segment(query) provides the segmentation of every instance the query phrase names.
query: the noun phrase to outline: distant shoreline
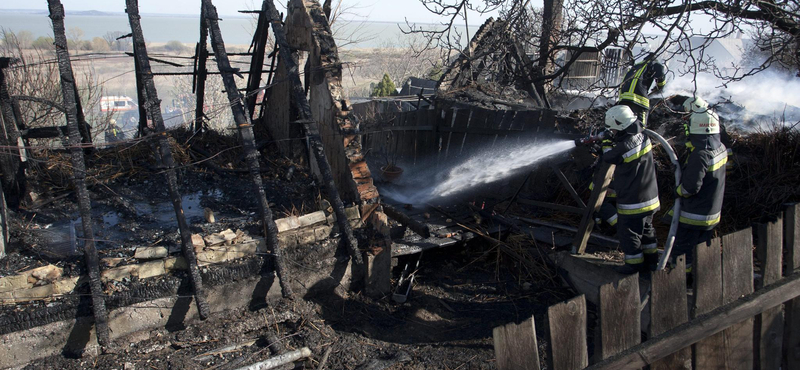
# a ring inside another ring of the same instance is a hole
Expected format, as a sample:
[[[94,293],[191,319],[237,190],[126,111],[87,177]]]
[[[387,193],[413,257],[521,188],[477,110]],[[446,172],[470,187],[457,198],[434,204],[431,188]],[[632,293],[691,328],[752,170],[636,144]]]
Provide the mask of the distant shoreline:
[[[66,15],[81,16],[114,16],[127,17],[126,12],[107,12],[94,10],[82,11],[75,11],[65,10]],[[156,13],[141,13],[142,16],[151,17],[195,18],[199,17],[200,13],[192,14],[178,14]],[[0,12],[25,14],[44,15],[48,15],[48,11],[36,9],[4,9],[0,8]],[[357,19],[344,19],[343,17],[342,21],[360,23],[360,22],[367,23],[396,24],[405,24],[406,20],[394,21],[371,20]],[[224,18],[235,18],[248,19],[252,16],[245,14],[235,13],[237,14],[219,14]],[[423,25],[439,25],[438,23],[424,22],[409,22],[410,24]],[[477,25],[470,27],[476,27]]]

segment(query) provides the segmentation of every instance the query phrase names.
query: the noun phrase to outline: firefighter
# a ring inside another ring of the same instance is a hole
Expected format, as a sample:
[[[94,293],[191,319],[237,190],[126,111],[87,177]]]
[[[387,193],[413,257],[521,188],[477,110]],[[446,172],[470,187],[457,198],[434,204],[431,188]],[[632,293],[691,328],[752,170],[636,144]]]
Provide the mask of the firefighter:
[[[614,180],[616,185],[617,219],[617,236],[625,256],[623,265],[615,268],[619,273],[630,274],[638,272],[647,272],[655,270],[658,262],[657,242],[653,225],[653,216],[660,206],[651,141],[643,132],[641,121],[627,105],[615,105],[606,112],[605,124],[612,133],[612,138],[603,140],[603,161],[616,165]]]
[[[689,153],[682,167],[681,182],[675,193],[682,198],[678,228],[672,254],[673,258],[684,254],[688,273],[691,271],[692,253],[693,246],[703,243],[710,243],[714,229],[720,221],[726,174],[725,168],[728,158],[727,149],[721,141],[719,117],[707,107],[701,110],[692,112],[688,124],[684,125],[688,140],[686,144]]]
[[[124,134],[118,126],[115,119],[111,118],[105,132],[105,139],[106,143],[111,143],[119,141],[124,139]]]
[[[647,57],[639,63],[634,65],[626,74],[620,87],[618,105],[625,105],[629,107],[641,121],[643,126],[646,127],[650,107],[649,94],[661,91],[666,84],[666,68],[656,60],[655,53],[649,53]],[[651,93],[650,91],[651,85],[655,82],[656,85]]]
[[[723,124],[720,120],[719,127],[720,141],[726,146],[728,155],[728,160],[725,167],[727,172],[729,173],[734,169],[733,150],[732,151],[733,141]],[[710,108],[709,107],[708,103],[700,97],[695,96],[693,97],[683,97],[677,96],[680,98],[684,98],[682,105],[684,111],[688,113],[703,112]]]

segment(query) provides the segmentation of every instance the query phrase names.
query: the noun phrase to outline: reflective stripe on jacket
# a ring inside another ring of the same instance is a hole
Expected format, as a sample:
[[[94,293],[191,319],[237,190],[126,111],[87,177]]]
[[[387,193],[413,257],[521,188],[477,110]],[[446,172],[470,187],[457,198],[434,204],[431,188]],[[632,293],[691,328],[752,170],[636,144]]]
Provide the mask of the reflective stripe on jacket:
[[[666,75],[664,66],[656,61],[647,61],[647,60],[633,66],[626,74],[622,84],[620,85],[619,96],[619,101],[630,101],[644,108],[649,108],[649,90],[654,80],[659,88],[663,87],[666,83],[665,79]]]
[[[717,135],[690,135],[691,145],[687,145],[691,151],[682,169],[681,183],[676,190],[677,195],[682,196],[680,219],[680,223],[689,228],[708,230],[712,229],[720,222],[721,210],[723,201],[726,172],[725,168],[728,158],[727,148],[720,141],[718,133]]]
[[[614,176],[615,189],[617,193],[617,211],[619,215],[637,215],[654,213],[660,206],[651,141],[641,131],[641,125],[637,122],[628,127],[632,132],[620,132],[617,136],[614,147],[603,154],[603,161],[616,165]]]

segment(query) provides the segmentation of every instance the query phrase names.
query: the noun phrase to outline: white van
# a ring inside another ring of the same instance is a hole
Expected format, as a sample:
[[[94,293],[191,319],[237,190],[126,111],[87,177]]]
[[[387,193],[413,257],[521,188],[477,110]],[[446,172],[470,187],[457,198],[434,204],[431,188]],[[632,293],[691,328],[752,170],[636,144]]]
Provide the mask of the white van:
[[[127,111],[138,110],[138,105],[134,102],[132,98],[125,96],[102,96],[100,102],[101,112],[123,112]]]

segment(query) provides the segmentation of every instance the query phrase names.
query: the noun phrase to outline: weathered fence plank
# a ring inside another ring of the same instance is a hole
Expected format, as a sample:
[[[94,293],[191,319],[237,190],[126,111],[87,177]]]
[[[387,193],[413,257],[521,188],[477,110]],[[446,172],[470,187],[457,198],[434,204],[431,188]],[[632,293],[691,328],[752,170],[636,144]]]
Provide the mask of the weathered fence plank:
[[[520,324],[510,323],[493,329],[493,338],[497,367],[500,370],[536,370],[540,369],[538,350],[533,316]]]
[[[709,246],[702,242],[694,248],[693,269],[692,268],[693,280],[694,302],[691,312],[691,318],[694,319],[723,305],[722,292],[722,257],[720,252],[721,242],[719,238],[714,238]],[[722,349],[724,345],[724,338],[723,333],[717,333],[697,342],[693,346],[693,365],[695,370],[712,369],[723,369],[725,362]]]
[[[550,368],[554,370],[565,370],[582,369],[588,366],[587,339],[587,329],[586,300],[584,294],[568,301],[549,307],[548,314],[550,337]]]
[[[447,161],[452,137],[453,132],[445,132],[441,130],[448,127],[451,128],[455,127],[455,123],[461,114],[466,116],[467,112],[461,111],[457,108],[454,107],[445,111],[445,118],[439,130],[439,149],[437,157],[437,164]]]
[[[685,264],[685,256],[678,256],[676,260],[676,266],[671,269],[663,269],[652,273],[651,280],[650,307],[651,312],[650,331],[650,336],[656,336],[663,333],[688,321]],[[692,369],[691,362],[691,347],[686,347],[652,364],[650,370]]]
[[[640,313],[639,307],[640,303],[638,273],[625,277],[617,282],[604,285],[600,287],[599,306],[600,336],[600,359],[608,358],[640,343],[641,338]]]
[[[784,334],[784,344],[783,361],[785,369],[800,369],[800,299],[796,298],[786,302],[785,306],[786,318]],[[786,251],[786,275],[800,272],[800,204],[796,203],[787,206],[784,215],[784,247]]]
[[[745,298],[736,300],[692,320],[658,336],[649,339],[645,342],[617,355],[588,367],[587,370],[625,370],[642,368],[678,350],[724,330],[734,323],[739,323],[751,318],[769,308],[791,299],[800,296],[800,274],[794,274]],[[745,368],[739,364],[726,364],[721,369]],[[752,358],[752,347],[749,351]],[[749,332],[751,339],[753,333]]]
[[[749,228],[722,237],[723,252],[722,257],[722,281],[723,303],[727,304],[753,292],[752,237],[752,232]],[[725,338],[723,351],[726,362],[725,369],[753,369],[754,356],[753,337],[754,322],[753,318],[749,318],[731,326],[723,332]]]
[[[767,310],[755,317],[755,331],[754,335],[756,369],[780,369],[781,361],[783,333],[783,309],[782,304]],[[783,230],[782,219],[776,221],[757,225],[757,255],[762,264],[762,282],[759,287],[767,286],[779,280],[782,274],[782,249],[783,245],[782,236]]]

